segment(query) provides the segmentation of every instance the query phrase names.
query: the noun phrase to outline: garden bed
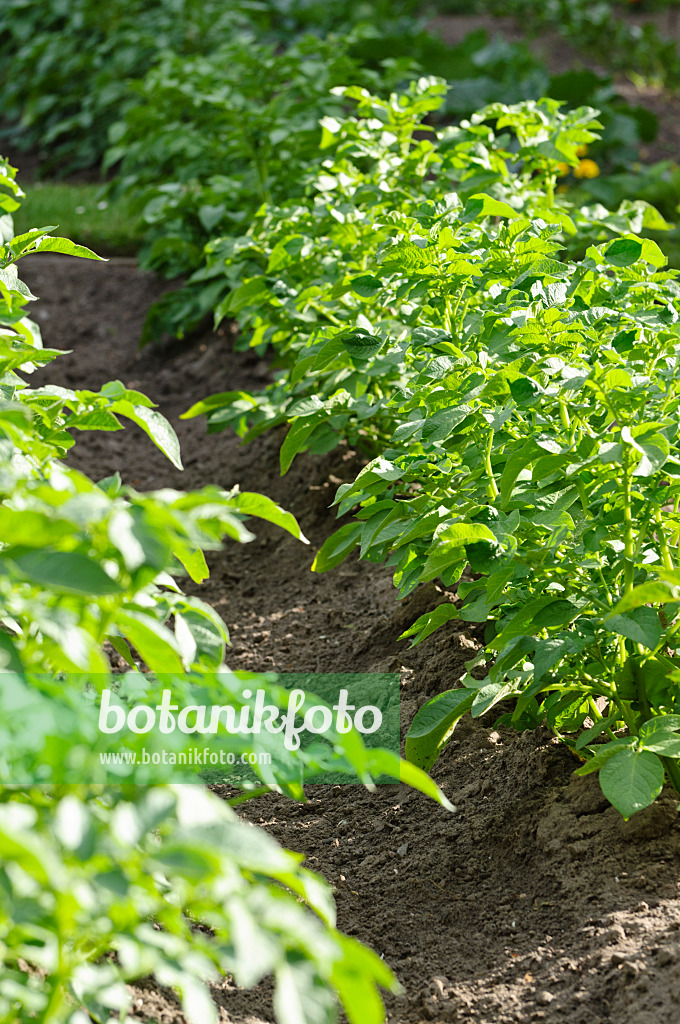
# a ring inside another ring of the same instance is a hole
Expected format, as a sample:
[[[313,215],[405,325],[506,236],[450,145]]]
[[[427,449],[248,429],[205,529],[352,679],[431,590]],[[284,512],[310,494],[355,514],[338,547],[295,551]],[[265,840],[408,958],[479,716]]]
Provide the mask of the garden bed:
[[[356,787],[309,787],[306,806],[271,796],[248,805],[243,813],[269,830],[285,846],[298,851],[335,886],[340,928],[370,944],[396,971],[406,994],[388,1000],[388,1020],[405,1024],[429,1020],[489,1024],[519,1021],[610,1022],[614,1024],[675,1024],[680,996],[680,827],[671,793],[627,823],[603,799],[595,777],[573,779],[574,759],[545,732],[516,733],[464,718],[432,774],[459,809],[453,816],[406,787],[386,786],[372,794]],[[178,431],[186,470],[179,474],[134,426],[119,433],[83,433],[69,461],[98,479],[120,469],[125,482],[141,489],[238,484],[264,492],[295,513],[312,544],[309,548],[265,525],[256,526],[257,540],[240,548],[233,544],[211,558],[211,576],[200,592],[230,624],[233,645],[226,660],[233,669],[294,671],[400,671],[404,725],[425,700],[454,685],[477,642],[474,631],[451,623],[412,651],[397,636],[440,598],[432,583],[397,605],[388,569],[351,559],[326,576],[309,572],[314,552],[336,525],[328,506],[338,484],[356,474],[360,456],[342,447],[321,458],[303,454],[283,479],[278,470],[279,435],[267,434],[243,448],[230,433],[207,437],[202,420],[180,421],[179,414],[210,392],[262,386],[267,368],[253,353],[233,353],[228,329],[172,346],[136,349],[145,312],[165,286],[124,261],[89,266],[67,258],[31,257],[24,262],[23,277],[40,298],[35,310],[51,347],[73,350],[33,379],[90,389],[117,378],[151,396]],[[244,992],[225,984],[213,992],[224,1021],[253,1024],[273,1019],[267,986]],[[137,987],[136,1017],[165,1024],[183,1019],[174,996],[153,988]]]

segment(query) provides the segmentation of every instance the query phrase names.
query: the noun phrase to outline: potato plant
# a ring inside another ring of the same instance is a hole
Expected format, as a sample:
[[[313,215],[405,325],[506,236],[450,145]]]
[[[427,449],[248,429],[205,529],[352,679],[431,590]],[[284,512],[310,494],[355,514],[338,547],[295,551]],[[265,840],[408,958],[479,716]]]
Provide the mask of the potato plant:
[[[0,360],[2,364],[0,423],[0,712],[3,755],[0,772],[0,1021],[37,1019],[52,1024],[125,1019],[131,1010],[128,982],[148,977],[178,993],[187,1021],[202,1024],[218,1019],[207,986],[226,975],[246,987],[273,973],[278,1020],[322,1024],[336,1020],[339,1002],[352,1022],[383,1020],[379,987],[397,987],[390,970],[375,953],[337,931],[330,887],[264,833],[239,821],[230,806],[199,785],[136,785],[124,778],[107,786],[99,784],[95,766],[103,738],[96,733],[96,697],[106,687],[113,687],[122,702],[143,696],[155,703],[168,680],[188,702],[199,691],[237,706],[244,681],[223,666],[227,627],[207,603],[182,593],[176,578],[186,572],[198,583],[208,574],[204,554],[226,537],[243,542],[252,537],[243,520],[253,515],[269,519],[303,540],[294,518],[262,495],[218,490],[135,492],[116,476],[95,483],[63,461],[77,429],[119,430],[121,416],[139,424],[176,465],[181,465],[175,432],[144,396],[115,381],[96,392],[28,386],[25,376],[60,353],[43,348],[38,327],[25,316],[32,295],[18,276],[17,265],[27,254],[48,251],[96,259],[95,254],[41,228],[13,237],[11,218],[21,199],[12,166],[0,161]],[[304,780],[323,762],[366,784],[383,774],[409,782],[450,807],[426,774],[387,750],[366,750],[355,731],[333,736],[327,753],[285,751],[261,780],[300,799]],[[115,678],[102,648],[107,639],[134,670]],[[270,699],[283,705],[283,693],[269,678],[247,677],[267,688]],[[232,750],[240,752],[243,737],[234,736]]]
[[[342,528],[318,555],[317,568],[324,570],[358,542],[365,557],[391,559],[402,595],[422,581],[437,578],[456,588],[463,607],[447,604],[419,619],[407,633],[419,641],[448,619],[485,623],[487,676],[480,680],[467,673],[463,688],[437,698],[419,712],[409,735],[407,753],[418,762],[429,766],[465,710],[480,716],[506,697],[516,697],[515,709],[505,719],[525,728],[543,719],[588,760],[580,772],[601,770],[602,791],[627,816],[651,802],[661,790],[665,771],[676,787],[680,782],[676,666],[678,505],[673,466],[677,453],[675,361],[677,357],[677,274],[659,272],[666,260],[655,243],[630,234],[591,249],[579,264],[556,260],[558,225],[513,216],[489,198],[478,197],[502,222],[492,231],[490,248],[461,273],[460,229],[465,230],[466,212],[417,253],[400,240],[404,278],[430,278],[430,291],[444,290],[444,317],[431,303],[429,352],[398,401],[400,422],[389,447],[338,494],[340,512],[360,504],[361,521]],[[474,271],[483,269],[492,303],[475,308],[458,303]]]
[[[140,255],[142,265],[170,276],[193,273],[204,265],[203,248],[211,238],[238,234],[262,205],[302,193],[318,148],[318,120],[324,115],[342,114],[342,99],[329,97],[329,89],[347,80],[356,80],[378,89],[399,81],[411,66],[408,60],[396,61],[380,75],[364,67],[351,56],[352,34],[324,39],[306,35],[282,51],[276,45],[257,41],[252,32],[230,33],[212,53],[188,59],[180,53],[167,53],[133,89],[135,99],[122,119],[113,125],[104,165],[116,168],[115,192],[129,197],[143,224],[148,240]],[[153,308],[143,341],[158,337],[166,330],[180,336],[216,307],[225,290],[223,282],[198,274],[184,288]]]
[[[228,34],[247,24],[254,9],[235,0],[227,6],[216,0],[179,0],[175,4],[153,0],[113,0],[104,7],[92,0],[39,0],[7,0],[0,10],[0,67],[5,86],[3,92],[4,138],[21,150],[40,148],[47,151],[47,169],[56,176],[99,163],[106,148],[108,128],[119,117],[131,99],[129,82],[146,73],[167,48],[189,57],[213,48],[215,35]]]
[[[590,53],[611,68],[633,73],[674,85],[680,73],[680,60],[675,40],[664,38],[652,20],[640,25],[630,24],[612,0],[603,0],[595,5],[585,0],[551,0],[539,5],[529,0],[481,0],[479,7],[503,16],[514,15],[533,33],[549,28],[556,30],[578,49]],[[669,0],[663,0],[657,7],[668,5]]]
[[[295,206],[323,217],[320,200],[330,203],[324,183],[334,178],[325,168],[341,140],[329,125],[344,125],[346,137],[339,150],[348,161],[348,111],[364,87],[377,95],[359,105],[372,128],[373,146],[364,146],[358,169],[366,175],[365,162],[379,163],[379,150],[390,145],[375,132],[376,119],[395,126],[403,159],[406,121],[417,115],[440,122],[472,112],[485,100],[537,98],[554,83],[526,50],[497,42],[490,44],[484,33],[474,34],[453,51],[424,32],[416,37],[407,25],[401,44],[383,28],[346,24],[344,33],[320,38],[311,34],[288,39],[286,46],[266,41],[254,27],[216,32],[214,50],[187,55],[180,46],[161,55],[141,80],[127,82],[129,99],[111,130],[103,168],[114,169],[113,193],[129,197],[147,240],[140,253],[142,264],[168,275],[191,274],[190,282],[152,307],[142,341],[154,340],[168,332],[180,337],[209,313],[222,310],[228,284],[215,265],[223,254],[242,253],[242,233],[270,241],[277,221],[295,218]],[[605,159],[625,168],[636,157],[641,135],[654,137],[655,119],[626,106],[596,75],[585,73],[554,78],[557,93],[598,98],[608,127]],[[446,91],[441,81],[438,101],[427,103],[424,97],[399,100],[398,115],[388,115],[396,100],[389,93],[422,68],[453,76]],[[341,191],[347,196],[350,183],[340,170]],[[318,120],[328,126],[318,146]],[[383,185],[390,165],[396,170],[394,157],[382,171]],[[408,161],[413,172],[419,163],[413,156]],[[356,167],[348,170],[356,188]],[[431,126],[418,124],[419,131],[431,131]]]
[[[370,190],[352,192],[360,213],[343,217],[341,165],[328,160],[328,195],[349,239],[339,260],[322,234],[318,251],[333,256],[327,284],[291,288],[288,304],[282,286],[270,291],[271,327],[254,336],[278,346],[283,369],[277,387],[255,401],[244,395],[213,396],[187,414],[206,412],[214,429],[229,421],[253,434],[270,423],[291,423],[282,451],[282,471],[306,445],[330,446],[341,436],[365,441],[378,455],[336,497],[339,515],[357,509],[359,515],[330,538],[316,557],[317,572],[332,568],[358,545],[362,557],[392,563],[402,597],[421,582],[438,578],[458,596],[419,619],[408,632],[418,643],[446,621],[483,624],[486,649],[470,667],[462,687],[434,699],[415,719],[406,745],[409,758],[430,768],[463,712],[481,715],[509,697],[515,702],[503,719],[524,729],[545,720],[585,763],[581,772],[598,771],[604,792],[626,817],[658,796],[665,777],[680,786],[676,667],[678,506],[673,480],[677,274],[661,270],[666,261],[657,244],[634,233],[664,220],[646,204],[625,204],[615,215],[598,208],[570,209],[555,193],[559,162],[577,162],[579,148],[593,139],[599,127],[591,110],[561,113],[554,100],[508,107],[495,105],[445,134],[436,151],[425,142],[402,146],[402,163],[427,152],[427,184],[393,181],[377,211]],[[267,273],[246,280],[226,299],[226,307],[266,322],[261,300],[270,284]],[[281,240],[299,281],[315,265],[314,239]],[[597,241],[577,263],[563,255],[566,238]],[[286,255],[272,246],[267,270],[286,271]],[[495,147],[489,121],[511,132]],[[364,124],[351,125],[355,161]],[[259,313],[248,313],[248,291],[258,292]],[[385,134],[399,167],[398,133]],[[380,103],[358,92],[359,100],[375,114]],[[253,260],[262,240],[238,254]],[[370,226],[359,237],[362,213]],[[486,676],[470,670],[485,663]]]
[[[473,252],[494,201],[498,212],[524,211],[527,215],[558,220],[567,239],[595,239],[652,225],[663,230],[666,222],[647,204],[624,202],[615,214],[600,207],[573,208],[555,192],[561,162],[578,163],[577,149],[597,137],[599,125],[590,109],[562,113],[555,101],[521,104],[510,109],[491,105],[458,127],[436,132],[422,118],[440,109],[447,87],[440,79],[422,78],[385,100],[356,87],[335,90],[356,103],[358,116],[322,119],[321,153],[324,161],[314,178],[312,196],[283,207],[263,207],[246,236],[217,238],[206,247],[207,265],[192,280],[225,292],[215,309],[215,324],[230,315],[241,327],[240,345],[273,346],[275,383],[260,394],[226,393],[211,396],[188,411],[187,417],[206,413],[210,432],[232,426],[245,439],[288,421],[294,425],[282,449],[282,470],[286,470],[299,450],[325,451],[344,437],[370,453],[389,439],[396,425],[391,394],[407,385],[405,376],[423,346],[409,344],[409,328],[424,323],[420,300],[427,291],[440,307],[445,299],[432,293],[432,276],[423,273],[407,283],[398,271],[397,231],[423,242],[431,232],[439,232],[459,203],[465,203],[466,247]],[[466,305],[482,303],[485,292],[478,268],[461,260],[461,270],[474,285],[465,292]],[[424,266],[428,258],[413,243],[410,254]],[[489,193],[484,202],[476,197],[482,188]]]
[[[588,758],[582,772],[600,770],[604,793],[627,816],[653,800],[663,786],[664,772],[678,785],[677,672],[674,655],[677,627],[677,496],[673,476],[677,439],[671,411],[676,405],[676,275],[658,273],[664,259],[655,244],[631,236],[590,250],[584,262],[550,267],[553,227],[511,219],[498,233],[495,305],[481,316],[463,317],[448,335],[440,335],[401,406],[402,417],[389,447],[337,496],[341,511],[360,504],[361,521],[340,529],[316,558],[321,570],[359,542],[366,557],[391,559],[402,594],[435,577],[456,588],[463,605],[446,604],[423,616],[406,632],[418,642],[447,620],[485,623],[487,676],[480,680],[467,673],[463,688],[437,698],[421,711],[412,725],[406,750],[419,763],[430,765],[465,710],[480,715],[508,696],[518,698],[506,720],[525,728],[546,719],[555,732]],[[532,263],[521,259],[531,245]]]

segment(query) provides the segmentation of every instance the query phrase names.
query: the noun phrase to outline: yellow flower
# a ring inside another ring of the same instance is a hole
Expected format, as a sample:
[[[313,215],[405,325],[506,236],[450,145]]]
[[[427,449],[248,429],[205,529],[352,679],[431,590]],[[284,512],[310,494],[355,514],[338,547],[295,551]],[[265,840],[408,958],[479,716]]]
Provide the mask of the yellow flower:
[[[580,161],[579,165],[574,170],[574,176],[577,178],[584,178],[591,179],[599,176],[600,170],[598,164],[594,161],[590,159],[585,159]]]
[[[562,162],[558,164],[558,176],[564,176],[570,173],[571,167],[566,163]]]
[[[581,145],[576,148],[576,155],[580,157],[585,157],[588,152],[588,145]]]

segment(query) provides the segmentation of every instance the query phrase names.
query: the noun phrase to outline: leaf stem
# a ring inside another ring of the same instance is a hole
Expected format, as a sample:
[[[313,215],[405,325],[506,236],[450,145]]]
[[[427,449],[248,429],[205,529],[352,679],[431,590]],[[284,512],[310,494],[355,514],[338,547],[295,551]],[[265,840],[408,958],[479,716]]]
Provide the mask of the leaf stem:
[[[323,316],[336,326],[341,327],[345,327],[346,325],[331,313],[318,303],[311,300],[307,301],[307,307],[310,307]]]
[[[603,717],[593,698],[589,696],[588,701],[592,716],[595,722],[603,721]],[[610,738],[610,739],[615,740],[616,736],[608,725],[603,729]]]

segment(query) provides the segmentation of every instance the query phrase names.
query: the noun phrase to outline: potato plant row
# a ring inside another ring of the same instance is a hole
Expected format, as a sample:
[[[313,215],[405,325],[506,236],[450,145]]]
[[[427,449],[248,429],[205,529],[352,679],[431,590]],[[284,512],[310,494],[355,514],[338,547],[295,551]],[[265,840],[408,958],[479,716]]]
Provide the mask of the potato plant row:
[[[333,1022],[341,1004],[351,1022],[383,1020],[379,987],[397,988],[392,972],[374,952],[337,931],[331,888],[263,832],[240,822],[230,804],[204,789],[203,779],[190,772],[178,779],[191,785],[144,783],[144,776],[102,775],[100,756],[110,738],[98,730],[97,703],[102,692],[114,693],[119,708],[142,701],[154,707],[167,687],[184,708],[197,703],[243,707],[245,687],[261,687],[274,707],[285,708],[289,693],[270,677],[238,676],[224,666],[228,627],[206,602],[183,592],[177,580],[187,573],[198,584],[209,575],[204,552],[219,548],[224,537],[239,543],[254,539],[244,520],[266,518],[305,543],[295,518],[263,495],[207,486],[187,493],[169,489],[140,493],[115,476],[95,482],[63,461],[78,431],[123,429],[122,419],[137,424],[179,469],[181,451],[173,428],[146,396],[114,380],[96,392],[51,385],[30,388],[26,377],[61,354],[43,346],[39,328],[26,314],[33,295],[17,274],[20,260],[46,251],[97,260],[92,251],[38,228],[14,237],[11,219],[23,199],[12,166],[0,160],[0,364],[2,396],[0,407],[0,711],[2,742],[0,777],[0,1022],[38,1019],[48,1024],[125,1019],[132,1001],[127,982],[149,977],[178,993],[187,1021],[198,1024],[218,1019],[208,986],[227,975],[246,988],[272,973],[275,980],[274,1006],[281,1021]],[[245,797],[273,788],[302,800],[304,782],[328,769],[369,785],[378,775],[401,779],[451,808],[427,774],[387,750],[365,748],[358,733],[330,732],[328,748],[295,752],[285,747],[280,735],[225,736],[229,753],[273,751],[244,783]],[[129,671],[113,675],[106,645],[128,663]],[[134,754],[148,738],[130,733],[127,748]],[[190,751],[196,736],[184,735],[174,753]]]
[[[602,127],[591,108],[562,111],[556,100],[490,106],[455,128],[436,133],[419,119],[439,104],[444,83],[422,78],[386,101],[358,87],[335,91],[357,103],[355,115],[323,118],[320,165],[305,202],[264,208],[244,236],[212,243],[209,272],[222,271],[232,287],[215,316],[237,316],[252,345],[270,344],[276,352],[275,382],[261,394],[229,393],[210,396],[185,415],[206,414],[210,431],[232,425],[247,439],[274,425],[289,424],[281,450],[282,473],[300,450],[326,451],[343,439],[364,449],[370,459],[352,483],[342,485],[335,498],[338,514],[355,513],[317,553],[315,571],[330,570],[358,547],[361,558],[390,564],[402,598],[424,581],[441,580],[448,598],[405,632],[417,644],[446,623],[483,625],[485,646],[469,664],[461,687],[437,696],[416,715],[407,740],[407,756],[424,768],[431,767],[462,714],[487,715],[503,701],[502,721],[526,729],[545,721],[582,762],[579,773],[599,772],[603,792],[626,818],[655,800],[667,779],[680,791],[679,636],[680,462],[678,458],[678,275],[644,230],[667,225],[647,204],[626,202],[613,214],[598,206],[574,208],[555,189],[561,163],[575,164]],[[576,261],[564,253],[576,239],[586,252]]]

